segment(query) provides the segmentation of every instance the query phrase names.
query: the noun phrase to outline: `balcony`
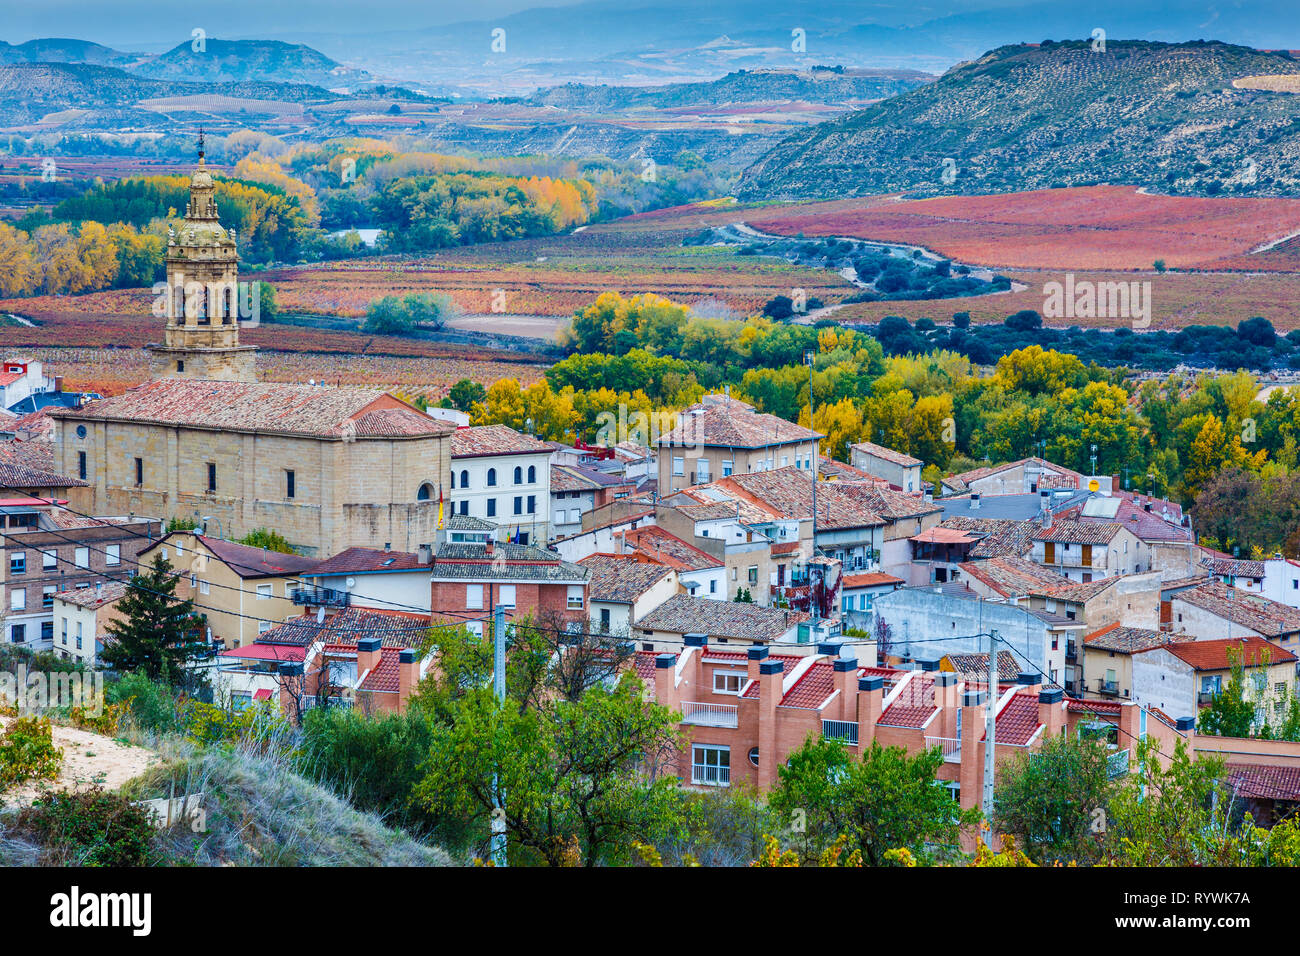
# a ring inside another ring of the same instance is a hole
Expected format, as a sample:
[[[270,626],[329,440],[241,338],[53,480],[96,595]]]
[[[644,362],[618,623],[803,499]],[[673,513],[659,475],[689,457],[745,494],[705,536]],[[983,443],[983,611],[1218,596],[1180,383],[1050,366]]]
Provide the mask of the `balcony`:
[[[1108,696],[1118,696],[1118,682],[1098,679],[1098,693]]]
[[[1200,691],[1197,696],[1197,705],[1201,708],[1207,707],[1211,705],[1215,697],[1217,692],[1213,691]]]
[[[294,588],[291,593],[291,601],[296,605],[335,607],[348,607],[350,602],[349,592],[326,588]]]
[[[925,736],[925,747],[929,749],[935,747],[940,748],[945,762],[961,762],[961,738],[953,738]]]
[[[1112,779],[1126,775],[1129,771],[1129,757],[1130,751],[1127,749],[1110,754],[1107,761],[1108,778]]]
[[[823,739],[829,739],[838,740],[848,746],[858,746],[858,724],[853,721],[846,721],[822,719],[822,731]]]
[[[682,703],[682,723],[691,725],[724,728],[738,728],[738,706],[688,701]]]

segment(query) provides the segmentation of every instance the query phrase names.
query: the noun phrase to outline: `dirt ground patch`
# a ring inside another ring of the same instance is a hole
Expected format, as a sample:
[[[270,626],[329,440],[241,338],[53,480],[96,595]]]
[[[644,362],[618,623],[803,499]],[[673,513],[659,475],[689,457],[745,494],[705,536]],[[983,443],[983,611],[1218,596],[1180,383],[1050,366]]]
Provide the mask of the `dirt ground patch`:
[[[153,751],[120,742],[91,732],[55,724],[52,729],[54,745],[63,750],[64,757],[62,771],[57,780],[23,785],[0,796],[0,806],[28,805],[43,792],[62,789],[83,790],[98,784],[113,790],[142,773],[160,759]],[[7,727],[10,718],[0,718],[0,727]]]

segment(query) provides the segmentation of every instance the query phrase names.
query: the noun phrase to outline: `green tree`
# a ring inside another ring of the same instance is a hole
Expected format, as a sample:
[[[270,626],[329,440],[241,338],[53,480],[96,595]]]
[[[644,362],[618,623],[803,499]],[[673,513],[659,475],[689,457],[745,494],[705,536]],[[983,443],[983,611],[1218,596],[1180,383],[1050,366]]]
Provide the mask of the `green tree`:
[[[1198,719],[1198,732],[1214,736],[1251,737],[1255,719],[1256,705],[1245,697],[1246,683],[1245,665],[1241,651],[1229,648],[1227,652],[1230,668],[1230,674],[1227,686],[1214,694],[1209,706],[1202,709]],[[1261,666],[1267,668],[1267,654],[1263,654]]]
[[[251,529],[243,538],[238,539],[238,543],[280,553],[291,554],[297,553],[293,547],[282,534],[275,530],[264,528]]]
[[[207,648],[201,633],[206,619],[196,612],[192,601],[179,599],[174,595],[178,576],[169,562],[159,552],[150,566],[133,577],[118,604],[119,618],[110,622],[106,628],[108,638],[101,659],[118,672],[141,671],[152,680],[174,685],[189,682],[185,666]]]
[[[793,835],[805,861],[817,860],[843,834],[860,850],[866,865],[884,865],[889,850],[906,849],[919,859],[930,861],[955,856],[961,828],[979,822],[978,807],[963,811],[935,775],[944,762],[938,747],[911,756],[902,747],[884,747],[874,740],[858,760],[839,741],[811,738],[778,769],[779,780],[769,799],[770,808],[783,820],[800,824]]]
[[[1083,736],[1064,734],[1045,739],[1040,750],[1021,754],[1000,770],[995,793],[995,828],[1012,836],[1035,863],[1067,862],[1089,863],[1099,859],[1101,848],[1094,830],[1094,811],[1105,808],[1112,788],[1108,765],[1109,752],[1102,742]]]
[[[552,866],[614,864],[628,861],[634,840],[644,842],[672,828],[679,811],[680,797],[676,778],[658,772],[676,750],[676,714],[643,698],[643,686],[632,674],[626,674],[611,691],[596,686],[577,700],[549,700],[523,710],[513,701],[497,702],[490,689],[475,687],[451,705],[450,722],[436,729],[424,777],[415,788],[415,800],[432,812],[465,817],[484,833],[494,808],[493,775],[506,795],[502,814],[514,862],[538,861]]]
[[[453,407],[464,412],[470,412],[475,404],[485,401],[487,394],[487,390],[481,383],[468,379],[461,379],[451,386],[448,396]]]

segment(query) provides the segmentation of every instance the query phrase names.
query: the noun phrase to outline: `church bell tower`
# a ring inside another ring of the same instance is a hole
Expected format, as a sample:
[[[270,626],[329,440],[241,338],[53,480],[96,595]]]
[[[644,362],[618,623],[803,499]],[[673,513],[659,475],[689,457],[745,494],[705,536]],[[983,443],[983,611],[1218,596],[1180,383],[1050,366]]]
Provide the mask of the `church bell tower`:
[[[151,345],[151,375],[155,378],[181,378],[224,381],[256,382],[254,358],[256,347],[239,345],[239,324],[242,312],[247,320],[257,313],[251,298],[253,290],[241,290],[238,281],[238,258],[235,233],[220,226],[213,180],[205,165],[203,134],[200,130],[197,167],[190,178],[190,197],[182,222],[169,228],[166,258],[166,323],[164,343]]]

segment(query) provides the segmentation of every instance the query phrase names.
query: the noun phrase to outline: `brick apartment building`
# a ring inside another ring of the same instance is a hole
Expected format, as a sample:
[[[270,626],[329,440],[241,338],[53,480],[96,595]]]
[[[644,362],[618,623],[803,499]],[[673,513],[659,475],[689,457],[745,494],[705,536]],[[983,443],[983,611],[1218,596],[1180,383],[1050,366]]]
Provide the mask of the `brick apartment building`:
[[[916,752],[938,746],[945,758],[937,776],[963,808],[978,805],[982,796],[985,725],[985,683],[965,680],[957,671],[938,671],[939,661],[924,662],[922,669],[906,671],[860,664],[855,658],[839,657],[839,644],[820,644],[819,654],[803,657],[776,653],[769,647],[749,647],[745,652],[708,646],[700,636],[690,636],[681,654],[637,652],[632,665],[655,701],[681,713],[686,740],[679,754],[679,775],[693,786],[726,786],[743,782],[765,790],[776,783],[778,767],[810,737],[833,737],[857,754],[874,741]],[[1126,774],[1138,740],[1150,735],[1159,739],[1161,752],[1173,754],[1175,738],[1192,736],[1192,718],[1176,720],[1132,702],[1080,701],[1066,697],[1060,689],[1043,689],[1035,675],[1022,674],[1012,683],[998,685],[995,722],[997,766],[1039,745],[1047,737],[1084,730],[1112,743],[1112,774]]]
[[[0,606],[4,616],[2,641],[40,649],[51,649],[54,637],[54,603],[57,592],[89,588],[106,581],[127,581],[135,572],[140,552],[159,537],[160,528],[158,520],[133,516],[84,518],[59,506],[64,503],[47,499],[20,497],[0,499]]]

